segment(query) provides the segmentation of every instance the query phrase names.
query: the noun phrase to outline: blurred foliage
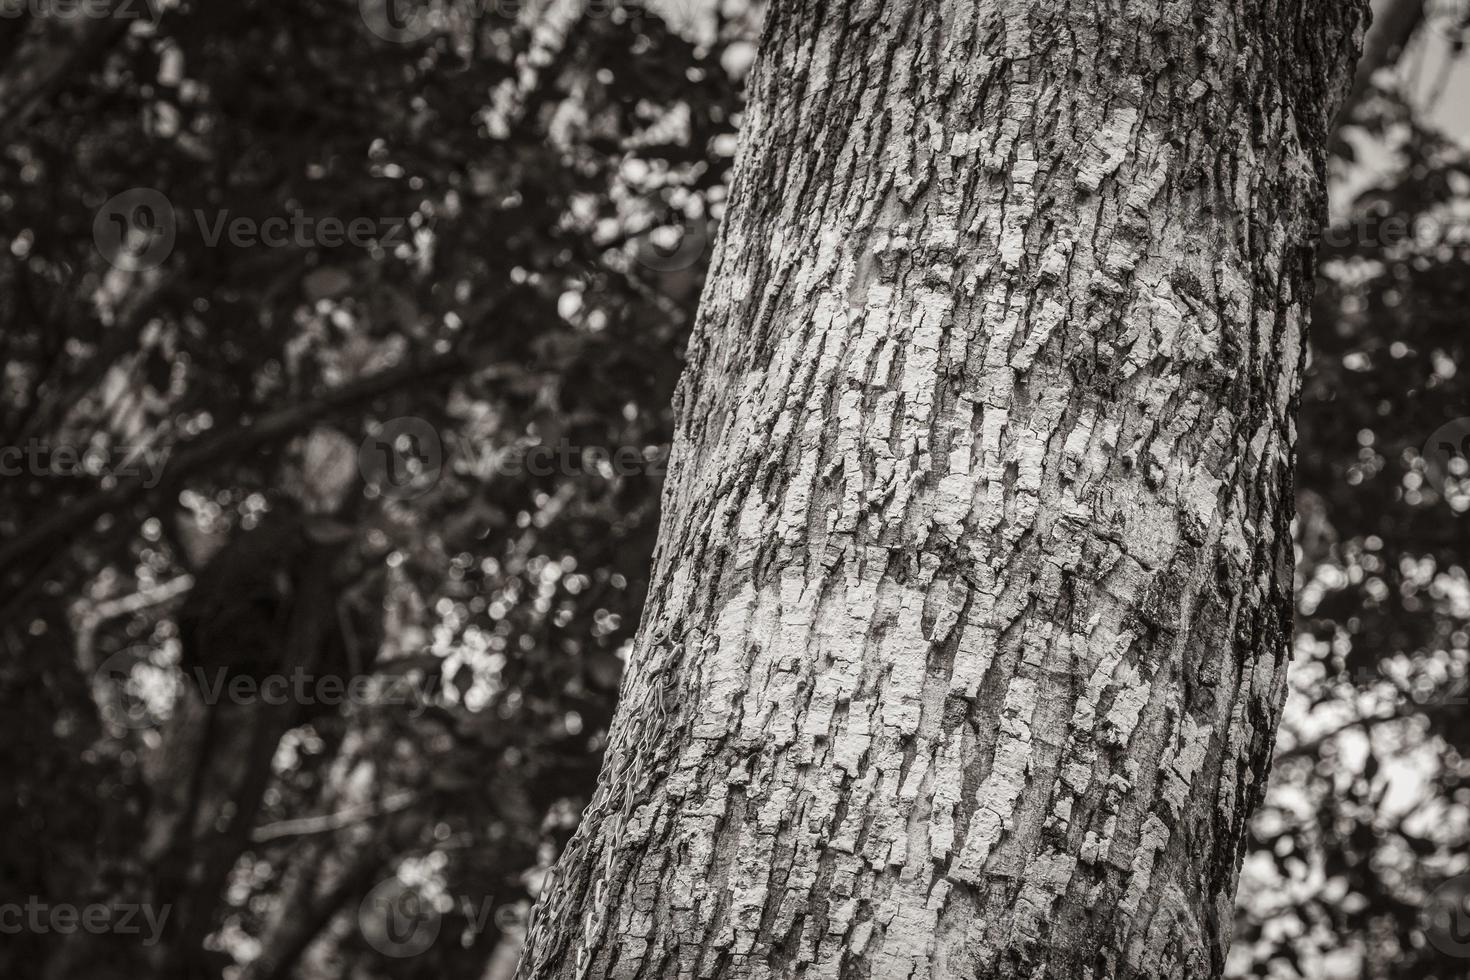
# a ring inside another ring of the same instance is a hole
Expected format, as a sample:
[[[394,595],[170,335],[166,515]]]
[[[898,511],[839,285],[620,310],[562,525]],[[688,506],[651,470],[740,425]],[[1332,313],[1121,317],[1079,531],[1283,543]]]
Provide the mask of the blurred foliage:
[[[37,16],[0,20],[0,344],[5,351],[0,446],[41,448],[0,493],[1,815],[0,902],[145,903],[171,910],[162,941],[28,929],[0,945],[0,975],[119,977],[506,977],[527,907],[591,790],[652,553],[673,386],[723,196],[756,11],[709,5],[693,36],[642,5],[440,2],[387,22],[373,0],[243,1],[226,6],[122,4],[155,16],[63,23]],[[1470,962],[1427,914],[1459,907],[1467,865],[1470,479],[1463,452],[1430,437],[1470,413],[1466,372],[1470,164],[1383,92],[1359,112],[1339,166],[1364,143],[1393,147],[1394,171],[1352,201],[1326,243],[1301,421],[1297,663],[1276,771],[1246,865],[1232,970],[1239,976],[1461,977]],[[330,677],[371,676],[367,696],[300,711],[204,701],[196,670],[252,679],[304,664]],[[335,246],[315,231],[275,248],[215,230],[282,217],[370,221],[367,237]],[[169,202],[148,224],[115,202],[141,187]],[[425,467],[416,483],[372,466],[375,452]]]
[[[165,943],[27,932],[0,946],[0,975],[208,976],[255,959],[252,975],[474,976],[521,917],[592,787],[627,644],[638,620],[654,538],[669,404],[703,269],[700,253],[678,262],[663,247],[669,233],[707,242],[730,157],[748,22],[719,22],[703,45],[676,36],[652,10],[441,4],[425,36],[408,43],[375,35],[369,6],[326,0],[287,4],[248,1],[216,7],[185,2],[113,31],[102,50],[73,68],[0,153],[0,339],[6,361],[3,444],[90,449],[103,466],[7,475],[0,510],[4,810],[3,901],[148,902],[174,908]],[[322,602],[346,604],[385,690],[337,710],[280,720],[290,732],[263,756],[226,732],[264,730],[262,719],[224,704],[210,748],[187,714],[189,667],[228,663],[234,675],[263,676],[288,663],[291,615],[307,601],[299,511],[317,511],[351,533]],[[415,894],[440,894],[431,949],[410,959],[373,948],[364,896],[407,862],[416,869]],[[357,475],[354,455],[386,422],[424,419],[443,456],[442,475],[409,495]],[[336,246],[313,230],[276,247],[213,231],[240,218],[258,225],[275,216],[371,222],[370,240]],[[141,187],[163,195],[173,214],[125,214],[120,254],[93,231],[115,196]],[[196,764],[206,770],[192,805],[208,812],[211,792],[250,812],[186,832],[178,817]],[[76,42],[35,18],[2,42],[60,59]],[[252,795],[224,773],[256,765],[269,779]],[[126,475],[128,453],[159,461],[159,481]],[[161,227],[175,240],[155,269],[151,238]],[[551,466],[523,465],[536,446],[561,451]],[[224,889],[208,889],[213,866],[229,874]],[[308,823],[346,813],[345,827]]]

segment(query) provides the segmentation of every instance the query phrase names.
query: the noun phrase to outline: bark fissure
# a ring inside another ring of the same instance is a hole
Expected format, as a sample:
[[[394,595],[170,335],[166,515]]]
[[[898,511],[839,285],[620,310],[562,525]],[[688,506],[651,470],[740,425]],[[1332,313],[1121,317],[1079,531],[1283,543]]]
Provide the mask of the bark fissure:
[[[1289,619],[1292,420],[1311,283],[1310,234],[1321,218],[1324,133],[1350,76],[1362,5],[1321,0],[971,0],[886,4],[789,3],[772,10],[751,92],[740,162],[676,404],[679,425],[648,609],[631,659],[599,789],[543,900],[522,967],[523,977],[653,978],[1208,977],[1221,972],[1245,819],[1263,787],[1284,680]]]

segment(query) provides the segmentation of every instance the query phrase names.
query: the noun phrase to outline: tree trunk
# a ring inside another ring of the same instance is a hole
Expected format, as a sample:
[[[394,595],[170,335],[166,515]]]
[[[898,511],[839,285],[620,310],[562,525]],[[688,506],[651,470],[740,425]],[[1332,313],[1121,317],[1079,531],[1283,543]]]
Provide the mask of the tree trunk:
[[[1284,688],[1290,629],[1293,428],[1329,124],[1350,82],[1365,4],[1343,0],[963,0],[830,3],[772,4],[729,205],[676,403],[678,429],[652,586],[595,797],[544,895],[520,975],[530,978],[1203,978],[1222,972],[1246,820],[1263,788]]]

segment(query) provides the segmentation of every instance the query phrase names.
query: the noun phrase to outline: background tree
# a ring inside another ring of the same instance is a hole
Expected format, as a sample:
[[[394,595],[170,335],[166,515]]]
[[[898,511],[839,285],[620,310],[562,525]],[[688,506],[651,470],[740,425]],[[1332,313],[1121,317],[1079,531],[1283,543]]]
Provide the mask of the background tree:
[[[215,976],[246,963],[253,978],[330,971],[475,973],[519,927],[545,853],[555,853],[592,780],[625,639],[641,600],[677,344],[698,275],[661,234],[697,225],[718,208],[719,142],[737,108],[721,33],[701,47],[673,35],[652,11],[622,17],[529,4],[516,17],[478,4],[436,5],[408,34],[375,35],[371,5],[331,2],[211,8],[130,4],[110,17],[24,16],[4,19],[6,144],[0,169],[0,338],[7,364],[3,444],[101,452],[91,470],[48,453],[5,481],[0,550],[8,721],[4,900],[144,902],[173,909],[164,944],[143,949],[137,936],[26,934],[0,952],[0,971],[99,976]],[[332,623],[296,623],[295,611],[329,612],[358,589],[378,689],[369,702],[271,722],[251,705],[220,704],[225,742],[204,753],[191,667],[241,661],[276,667],[321,653]],[[420,419],[440,444],[444,472],[405,493],[357,472],[357,447],[398,418]],[[309,493],[339,482],[344,445],[350,486],[337,518],[350,527],[327,594],[300,537],[275,533]],[[382,913],[364,898],[396,872],[434,903],[435,943],[415,958],[372,927]],[[372,239],[361,246],[292,237],[283,248],[210,233],[221,222],[282,217],[369,219]],[[574,463],[527,471],[528,451],[567,445]],[[635,467],[583,459],[582,448],[634,451]],[[167,201],[167,210],[120,207],[141,189]],[[129,452],[160,463],[157,473],[122,473]],[[251,596],[277,620],[253,623],[237,606]],[[202,800],[190,807],[189,778],[202,754]]]

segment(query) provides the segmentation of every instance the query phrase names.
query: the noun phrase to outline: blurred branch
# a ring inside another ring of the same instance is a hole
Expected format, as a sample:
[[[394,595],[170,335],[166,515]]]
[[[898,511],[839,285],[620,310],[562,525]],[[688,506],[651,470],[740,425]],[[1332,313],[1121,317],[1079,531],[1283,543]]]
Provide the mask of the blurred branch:
[[[1382,724],[1412,717],[1415,712],[1405,709],[1404,705],[1399,705],[1392,711],[1385,715],[1356,718],[1335,727],[1309,741],[1301,742],[1276,754],[1274,764],[1279,765],[1286,762],[1317,755],[1326,744],[1346,732],[1360,728],[1370,730]]]
[[[242,970],[239,980],[280,980],[299,975],[297,961],[349,901],[367,894],[384,868],[418,838],[428,818],[422,811],[377,829],[369,838],[354,834],[335,841],[318,838],[299,847],[300,856],[291,863],[280,893],[280,905],[267,934],[262,939],[261,953]],[[364,803],[323,816],[294,821],[284,821],[258,828],[251,841],[258,842],[262,833],[277,829],[274,839],[283,839],[287,832],[322,833],[361,825],[356,818],[366,809],[385,815],[407,811],[426,798],[406,790],[393,793],[373,803]],[[324,873],[329,869],[335,870],[334,876]]]
[[[73,408],[100,382],[111,369],[130,353],[136,351],[142,331],[168,291],[179,278],[179,272],[153,277],[147,286],[130,299],[107,330],[106,339],[95,354],[80,368],[72,379],[56,378],[53,390],[44,397],[40,395],[44,383],[52,380],[49,375],[37,385],[37,395],[31,414],[23,422],[17,441],[39,436],[62,420],[64,413]]]
[[[320,870],[313,861],[310,871],[303,870],[296,874],[283,896],[283,912],[276,918],[275,927],[265,939],[260,955],[246,966],[240,975],[240,980],[284,980],[292,975],[299,958],[349,899],[368,890],[385,862],[385,856],[376,848],[365,848],[358,852],[355,862],[337,879],[320,900],[314,900],[313,888]]]
[[[466,375],[523,374],[525,369],[510,365],[491,367],[481,363],[491,357],[473,358],[456,352],[417,363],[406,364],[340,387],[310,401],[263,415],[252,423],[213,436],[196,438],[178,447],[167,462],[168,478],[157,486],[176,486],[183,478],[224,459],[303,430],[329,414],[420,383],[435,380],[452,380]],[[90,521],[139,501],[156,488],[148,486],[146,475],[133,476],[61,507],[54,515],[17,536],[0,551],[0,572],[12,573],[20,562],[41,550],[57,551]]]
[[[91,604],[80,602],[73,605],[73,613],[78,622],[76,629],[76,656],[79,667],[85,676],[93,680],[93,693],[100,715],[105,715],[105,708],[116,706],[107,702],[115,701],[116,693],[104,679],[95,677],[99,665],[95,652],[95,635],[102,623],[120,616],[132,614],[169,601],[191,589],[195,581],[191,575],[185,574],[130,595]]]
[[[1364,43],[1363,51],[1356,69],[1353,85],[1340,111],[1337,122],[1339,126],[1351,118],[1356,108],[1365,98],[1370,90],[1373,75],[1379,70],[1395,63],[1422,22],[1424,11],[1424,0],[1387,0],[1374,18]]]
[[[119,616],[133,613],[165,602],[188,591],[193,585],[193,577],[186,574],[132,594],[96,603],[78,602],[74,608],[81,623],[78,639],[79,645],[85,637],[90,638],[101,623]]]
[[[172,938],[160,960],[159,978],[185,975],[204,947],[204,938],[215,928],[218,903],[230,872],[246,847],[274,775],[272,762],[281,738],[297,719],[300,705],[288,698],[257,705],[248,718],[250,729],[247,749],[224,760],[216,756],[217,746],[212,737],[221,722],[218,704],[209,705],[209,725],[202,739],[190,801],[184,811],[181,835],[162,865],[165,879],[178,883],[177,893],[168,896],[179,908]],[[308,675],[317,668],[331,623],[330,607],[332,552],[330,545],[312,545],[301,562],[300,577],[282,639],[282,672],[299,670]],[[217,798],[209,801],[214,826],[201,835],[197,828],[208,770],[223,760],[232,777],[225,785],[210,788]],[[217,824],[225,814],[229,815],[222,831]]]
[[[418,796],[413,792],[405,790],[390,795],[379,802],[357,805],[332,813],[279,821],[258,827],[251,834],[252,844],[264,844],[290,838],[296,838],[333,832],[386,815],[390,815],[408,809],[418,801]]]
[[[520,958],[525,938],[525,928],[523,924],[518,924],[502,930],[502,935],[493,950],[480,980],[512,980]]]

